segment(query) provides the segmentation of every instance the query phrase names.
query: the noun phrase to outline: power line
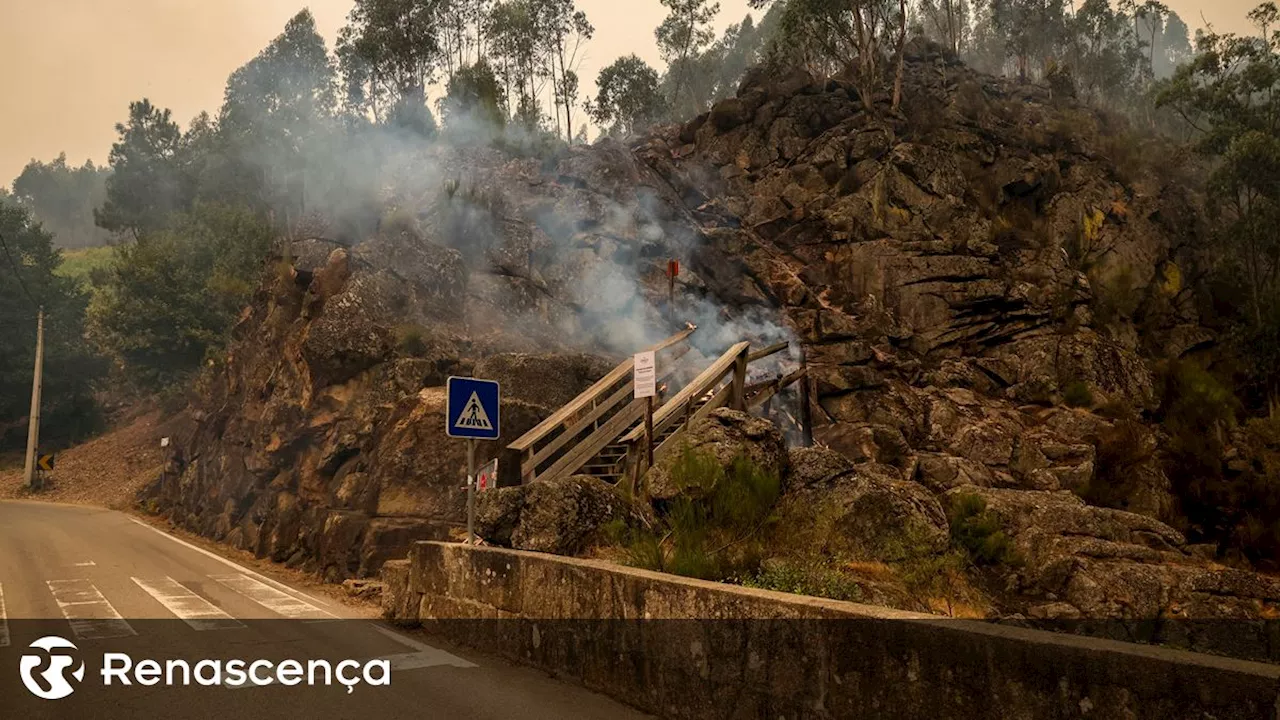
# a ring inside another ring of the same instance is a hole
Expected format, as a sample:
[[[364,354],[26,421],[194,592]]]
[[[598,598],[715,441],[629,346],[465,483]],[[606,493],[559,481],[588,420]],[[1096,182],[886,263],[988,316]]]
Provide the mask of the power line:
[[[33,307],[40,307],[27,288],[22,278],[22,275],[4,239],[3,234],[0,234],[0,247],[2,247],[12,269],[14,274],[18,281],[19,285]]]

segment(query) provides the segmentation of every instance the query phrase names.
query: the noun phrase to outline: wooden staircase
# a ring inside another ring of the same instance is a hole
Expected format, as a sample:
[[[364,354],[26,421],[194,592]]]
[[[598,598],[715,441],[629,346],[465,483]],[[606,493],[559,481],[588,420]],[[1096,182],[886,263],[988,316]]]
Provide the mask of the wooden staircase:
[[[572,401],[509,446],[521,456],[521,483],[580,474],[593,475],[613,485],[624,485],[634,492],[648,465],[650,444],[645,431],[645,401],[634,399],[633,361],[630,357]],[[778,393],[807,375],[805,367],[788,375],[747,386],[748,365],[788,349],[788,343],[780,343],[752,353],[748,342],[739,342],[669,397],[659,396],[660,406],[654,411],[652,447],[654,463],[680,445],[684,430],[693,422],[723,406],[748,411],[766,404]],[[681,370],[688,369],[682,361],[689,349],[687,340],[697,327],[690,325],[687,329],[647,349],[656,352],[660,389]]]

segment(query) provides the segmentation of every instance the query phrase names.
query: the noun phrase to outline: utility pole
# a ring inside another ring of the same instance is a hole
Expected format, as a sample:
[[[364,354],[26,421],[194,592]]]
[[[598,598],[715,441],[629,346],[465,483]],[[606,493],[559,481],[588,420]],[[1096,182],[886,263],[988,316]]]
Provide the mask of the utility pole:
[[[33,380],[31,405],[29,419],[28,441],[26,451],[24,478],[25,485],[29,489],[35,489],[36,457],[38,451],[43,359],[44,346],[43,307],[38,309],[37,340]]]

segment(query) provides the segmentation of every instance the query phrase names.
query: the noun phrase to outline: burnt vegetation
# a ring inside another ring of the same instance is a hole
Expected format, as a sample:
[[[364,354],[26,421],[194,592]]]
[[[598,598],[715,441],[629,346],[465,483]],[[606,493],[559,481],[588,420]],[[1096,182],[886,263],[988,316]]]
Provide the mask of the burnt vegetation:
[[[1025,404],[1066,406],[1114,421],[1091,437],[1097,473],[1077,492],[1096,505],[1129,508],[1133,473],[1157,463],[1167,476],[1174,503],[1164,519],[1225,561],[1275,568],[1280,557],[1280,246],[1280,12],[1269,2],[1248,13],[1258,32],[1247,37],[1190,28],[1163,3],[1040,0],[753,0],[754,14],[715,33],[718,5],[702,0],[660,0],[668,15],[654,35],[665,69],[628,54],[603,69],[589,98],[577,73],[595,28],[571,0],[359,0],[331,50],[304,10],[259,55],[229,76],[222,107],[183,126],[148,98],[129,105],[105,167],[34,161],[0,196],[0,326],[17,329],[0,339],[0,445],[14,448],[23,440],[34,306],[43,303],[50,319],[47,437],[64,443],[83,438],[97,426],[93,394],[109,388],[160,394],[188,386],[202,369],[218,367],[256,289],[279,273],[296,240],[325,240],[337,248],[437,223],[445,246],[430,261],[455,277],[477,267],[514,285],[529,308],[558,289],[539,272],[564,250],[606,246],[611,239],[578,237],[591,228],[547,214],[516,248],[503,189],[475,179],[475,168],[519,159],[555,169],[593,136],[617,139],[642,154],[653,136],[672,143],[643,157],[649,169],[674,167],[673,152],[713,154],[707,139],[755,124],[785,140],[804,140],[787,158],[758,142],[675,190],[701,215],[801,252],[874,242],[910,243],[919,257],[970,255],[1005,269],[1046,250],[1043,274],[1001,277],[1053,311],[1027,319],[1027,327],[1071,335],[1082,328],[1138,354],[1156,372],[1149,403],[1106,390],[1066,366],[1051,379],[1014,377],[993,365],[964,382]],[[741,463],[719,470],[690,457],[681,472],[730,494],[668,507],[656,526],[615,528],[616,540],[639,565],[856,599],[864,592],[810,557],[779,565],[761,562],[779,481]],[[927,338],[906,374],[922,375],[957,356],[1003,344],[1009,334],[979,335],[990,316],[1017,316],[1028,303],[976,296],[950,298],[972,322],[952,335]],[[954,504],[946,568],[1014,563],[1011,545],[979,497]],[[857,298],[795,290],[772,297],[822,336],[828,356],[870,358],[857,333],[823,330],[822,317],[836,304],[893,327]],[[823,139],[858,137],[759,193],[776,202],[762,209],[729,197],[734,186],[816,155]],[[832,422],[885,382],[876,368],[817,387]],[[851,208],[839,238],[805,216],[811,209],[791,188],[828,187]],[[384,339],[404,359],[440,364],[429,329],[406,319]],[[1097,166],[1121,191],[1062,211],[1057,190]],[[74,280],[61,274],[59,248],[114,245],[106,264]],[[1156,227],[1168,240],[1160,255],[1116,252],[1119,235],[1137,222]],[[977,207],[981,218],[959,231],[947,224],[960,210],[940,208],[951,169],[964,182],[955,203]],[[906,183],[901,169],[927,164],[890,157],[905,143],[942,150],[948,157]],[[426,146],[456,148],[456,159],[425,174],[406,160]],[[1001,146],[1026,155],[1020,178],[990,173]],[[974,282],[985,276],[958,271],[901,283]],[[460,280],[448,298],[416,297],[404,303],[458,303],[472,289]],[[296,274],[333,279],[321,257]],[[1137,217],[1138,195],[1160,197],[1160,208]],[[831,261],[856,276],[863,255]],[[561,184],[592,192],[592,181],[563,175]],[[806,269],[804,280],[836,270]],[[740,255],[763,252],[744,242]]]

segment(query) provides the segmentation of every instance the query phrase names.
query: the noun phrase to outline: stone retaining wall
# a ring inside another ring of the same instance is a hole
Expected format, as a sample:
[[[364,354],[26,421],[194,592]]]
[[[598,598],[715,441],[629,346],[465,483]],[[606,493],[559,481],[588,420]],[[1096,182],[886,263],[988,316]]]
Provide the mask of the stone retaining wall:
[[[1219,718],[1277,718],[1279,666],[1126,643],[964,621],[695,580],[592,561],[502,549],[432,542],[415,543],[408,559],[384,565],[384,612],[389,619],[547,671],[666,718],[904,718]]]

